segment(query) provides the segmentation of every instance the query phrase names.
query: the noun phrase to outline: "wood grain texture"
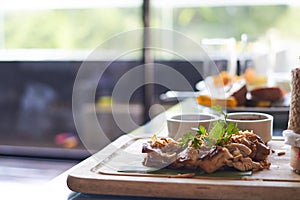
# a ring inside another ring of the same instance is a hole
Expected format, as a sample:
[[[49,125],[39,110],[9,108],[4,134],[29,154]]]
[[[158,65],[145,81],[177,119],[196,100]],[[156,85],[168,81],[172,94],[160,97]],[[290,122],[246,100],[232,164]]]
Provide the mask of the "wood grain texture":
[[[83,162],[68,175],[67,183],[70,189],[77,192],[96,194],[123,195],[157,197],[182,198],[193,199],[284,199],[299,199],[300,193],[300,175],[294,173],[289,165],[290,150],[289,146],[284,145],[282,141],[272,141],[269,143],[274,152],[269,158],[272,164],[270,170],[265,170],[254,173],[251,177],[246,180],[211,179],[199,178],[171,178],[150,176],[137,176],[133,175],[129,176],[115,175],[110,175],[98,173],[92,170],[96,166],[107,159],[113,159],[112,154],[120,148],[134,139],[134,135],[124,135],[108,146]],[[278,154],[280,152],[285,152],[284,155]]]

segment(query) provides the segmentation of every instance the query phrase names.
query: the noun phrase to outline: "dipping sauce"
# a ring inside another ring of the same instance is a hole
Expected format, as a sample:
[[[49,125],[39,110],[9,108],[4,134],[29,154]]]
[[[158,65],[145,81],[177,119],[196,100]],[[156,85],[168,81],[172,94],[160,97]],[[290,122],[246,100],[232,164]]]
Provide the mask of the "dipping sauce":
[[[198,129],[200,125],[204,126],[208,131],[211,125],[212,127],[212,123],[218,120],[218,116],[207,113],[200,113],[198,114],[178,114],[171,117],[167,119],[168,132],[168,136],[176,140],[182,137],[185,133],[190,132],[196,132],[192,129],[194,128]]]
[[[251,131],[252,129],[254,133],[261,137],[261,138],[264,142],[268,142],[272,139],[273,129],[273,116],[270,115],[265,113],[251,112],[237,112],[235,113],[229,113],[228,116],[227,121],[237,123],[237,127],[241,130],[246,130]]]

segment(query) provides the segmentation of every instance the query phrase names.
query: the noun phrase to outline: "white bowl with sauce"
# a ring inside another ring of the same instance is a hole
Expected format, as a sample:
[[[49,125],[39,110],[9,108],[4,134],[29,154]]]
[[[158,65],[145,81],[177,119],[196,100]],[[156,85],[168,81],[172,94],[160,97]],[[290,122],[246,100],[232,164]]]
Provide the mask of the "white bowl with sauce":
[[[229,113],[228,115],[227,122],[232,122],[237,123],[237,127],[242,131],[246,130],[251,131],[252,129],[254,133],[261,137],[262,140],[266,143],[272,139],[273,129],[273,116],[270,115],[265,113],[253,112],[236,112],[234,113]]]
[[[219,117],[215,115],[207,113],[201,113],[197,114],[177,114],[167,119],[168,135],[170,137],[176,140],[182,137],[185,133],[190,132],[194,133],[196,131],[193,129],[198,129],[200,125],[204,126],[207,130],[209,130],[213,123],[219,119]]]

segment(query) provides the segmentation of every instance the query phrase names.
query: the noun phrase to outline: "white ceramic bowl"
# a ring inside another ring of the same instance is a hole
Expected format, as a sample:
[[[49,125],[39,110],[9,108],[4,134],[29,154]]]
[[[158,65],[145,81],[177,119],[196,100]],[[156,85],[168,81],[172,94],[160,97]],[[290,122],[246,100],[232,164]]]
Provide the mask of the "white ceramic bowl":
[[[219,119],[218,116],[206,113],[202,113],[198,114],[178,114],[171,117],[167,119],[168,132],[168,136],[176,140],[182,137],[182,135],[186,133],[187,132],[196,132],[191,128],[197,128],[201,125],[205,127],[208,131],[214,121],[216,121]]]
[[[272,139],[273,129],[273,116],[270,115],[265,113],[251,112],[236,112],[234,113],[229,113],[228,116],[227,121],[229,122],[233,122],[237,123],[237,127],[241,130],[246,130],[251,131],[252,129],[254,133],[261,137],[261,138],[264,142],[268,142]]]

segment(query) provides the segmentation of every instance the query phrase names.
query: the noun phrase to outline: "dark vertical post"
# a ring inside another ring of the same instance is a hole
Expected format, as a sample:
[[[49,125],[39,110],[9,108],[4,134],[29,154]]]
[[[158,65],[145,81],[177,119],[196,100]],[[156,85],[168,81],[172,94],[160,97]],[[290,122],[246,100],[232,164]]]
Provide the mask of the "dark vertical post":
[[[149,114],[149,110],[154,100],[153,96],[154,92],[154,84],[152,84],[154,81],[154,68],[152,59],[150,46],[151,40],[151,33],[149,28],[150,26],[150,0],[144,0],[143,3],[143,9],[142,13],[143,21],[143,51],[142,53],[144,67],[144,77],[145,83],[144,90],[145,88],[144,101],[145,105],[144,106],[144,120],[147,121],[150,119]]]

